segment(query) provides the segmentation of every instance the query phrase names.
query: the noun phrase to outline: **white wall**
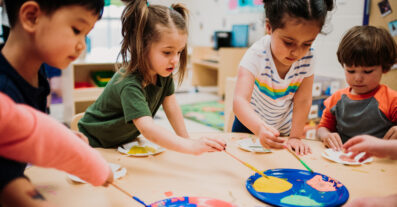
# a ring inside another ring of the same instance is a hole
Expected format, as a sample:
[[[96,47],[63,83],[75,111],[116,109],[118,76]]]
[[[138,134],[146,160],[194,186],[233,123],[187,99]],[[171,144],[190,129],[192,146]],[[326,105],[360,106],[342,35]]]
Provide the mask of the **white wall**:
[[[183,3],[187,6],[191,13],[189,41],[189,45],[194,45],[213,46],[211,38],[215,30],[231,30],[232,24],[250,24],[255,26],[255,31],[250,30],[250,45],[264,34],[264,29],[263,22],[264,16],[263,12],[258,12],[246,13],[242,12],[238,13],[228,11],[228,0],[152,0],[149,2],[157,3],[169,6],[171,3],[178,2]],[[318,75],[344,79],[344,74],[341,66],[337,60],[336,53],[340,40],[346,31],[353,26],[362,24],[364,5],[364,0],[336,0],[335,9],[330,13],[329,22],[325,25],[328,32],[326,35],[320,34],[315,42],[313,46],[315,49],[317,57],[317,61],[315,74]],[[202,28],[199,27],[201,23]]]
[[[201,46],[213,46],[212,36],[216,30],[223,30],[230,31],[233,24],[250,24],[250,35],[249,39],[250,45],[264,34],[264,11],[254,12],[233,12],[228,9],[229,0],[148,0],[152,4],[161,4],[169,7],[173,3],[184,3],[190,12],[189,41],[190,46],[200,45]],[[316,49],[317,61],[315,74],[337,78],[344,78],[344,74],[342,68],[336,58],[336,53],[339,42],[344,33],[353,26],[362,24],[364,5],[364,0],[336,0],[336,8],[331,13],[330,21],[326,25],[328,31],[331,31],[326,35],[319,34],[313,46]],[[93,47],[100,46],[109,48],[109,43],[104,36],[111,34],[111,44],[110,48],[116,46],[121,40],[121,24],[116,21],[110,25],[104,22],[98,22],[93,31],[90,35],[92,36]],[[116,17],[120,17],[121,12],[120,8],[115,7],[113,8],[108,8],[104,16]]]
[[[315,50],[317,57],[317,61],[315,73],[317,75],[327,76],[331,77],[340,78],[344,79],[344,74],[342,66],[339,63],[337,59],[336,52],[340,41],[344,34],[352,27],[358,25],[362,25],[364,6],[364,0],[337,0],[336,7],[332,13],[330,19],[331,21],[327,24],[325,30],[330,29],[331,32],[325,35],[319,35],[316,40],[313,46]]]

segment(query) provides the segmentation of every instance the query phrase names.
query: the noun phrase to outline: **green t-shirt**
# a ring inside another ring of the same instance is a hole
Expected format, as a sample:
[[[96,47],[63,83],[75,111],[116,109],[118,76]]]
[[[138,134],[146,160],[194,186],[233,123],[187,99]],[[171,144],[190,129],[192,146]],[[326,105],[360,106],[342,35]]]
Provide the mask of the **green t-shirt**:
[[[86,111],[84,116],[78,123],[79,130],[88,137],[90,145],[94,147],[115,147],[133,141],[140,133],[132,121],[133,120],[145,116],[154,116],[166,96],[174,94],[174,84],[172,76],[166,77],[157,76],[157,81],[156,85],[150,84],[143,88],[142,85],[143,77],[136,73],[131,74],[120,81],[121,75],[116,73],[109,82],[103,92],[95,102]]]

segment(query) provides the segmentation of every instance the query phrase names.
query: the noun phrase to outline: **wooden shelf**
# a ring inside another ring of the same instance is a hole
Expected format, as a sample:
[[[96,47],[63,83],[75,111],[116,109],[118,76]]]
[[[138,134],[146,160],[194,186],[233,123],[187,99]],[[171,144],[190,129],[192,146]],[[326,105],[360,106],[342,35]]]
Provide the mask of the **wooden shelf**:
[[[83,102],[87,101],[96,100],[103,91],[105,89],[101,87],[94,87],[92,88],[88,88],[74,89],[73,92],[73,97],[75,102]]]
[[[75,82],[85,82],[92,83],[91,74],[94,71],[114,71],[114,63],[74,63],[69,66],[69,68],[63,71],[62,78],[63,97],[64,103],[64,120],[66,123],[70,123],[73,116],[78,113],[83,112],[96,100],[103,91],[105,87],[79,88],[75,88]]]
[[[238,67],[241,59],[246,52],[247,48],[220,48],[217,52],[210,47],[193,47],[192,58],[192,68],[193,72],[192,83],[195,86],[218,86],[218,95],[222,97],[225,93],[226,79],[228,77],[234,77],[237,75]],[[215,60],[218,62],[212,62],[207,60]]]
[[[209,69],[213,69],[218,70],[219,66],[219,64],[217,63],[213,63],[208,61],[202,60],[194,60],[193,59],[192,64],[195,64],[203,66],[208,68]]]

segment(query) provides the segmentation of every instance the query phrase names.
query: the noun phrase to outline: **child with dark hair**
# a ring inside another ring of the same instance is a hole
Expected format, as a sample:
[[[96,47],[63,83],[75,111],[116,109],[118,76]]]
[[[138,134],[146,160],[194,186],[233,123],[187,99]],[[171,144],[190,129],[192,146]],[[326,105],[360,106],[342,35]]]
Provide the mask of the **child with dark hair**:
[[[371,26],[355,26],[348,31],[341,40],[337,53],[338,59],[345,71],[346,80],[349,86],[335,93],[325,101],[325,108],[319,125],[318,134],[319,138],[323,141],[326,146],[336,150],[342,150],[342,144],[352,137],[365,134],[385,139],[397,139],[397,92],[380,83],[382,74],[388,72],[397,61],[397,47],[395,42],[389,32],[384,29]]]
[[[179,83],[181,82],[186,69],[187,57],[187,11],[181,4],[174,4],[170,7],[158,5],[147,5],[146,0],[131,0],[126,2],[126,6],[122,14],[122,48],[120,53],[123,61],[120,67],[97,100],[86,111],[84,116],[78,123],[79,130],[89,138],[90,145],[97,147],[115,147],[135,140],[140,133],[149,140],[161,146],[175,151],[197,155],[205,152],[218,151],[225,149],[225,141],[210,138],[196,139],[190,139],[185,126],[181,110],[177,103],[174,91],[173,71],[177,68],[180,75]],[[161,104],[176,134],[169,131],[156,124],[152,118],[159,108]]]
[[[313,50],[311,46],[317,36],[321,31],[326,19],[328,11],[333,9],[333,0],[263,0],[266,14],[266,35],[252,45],[241,60],[233,102],[233,110],[236,115],[232,130],[234,132],[244,132],[253,133],[258,136],[263,146],[282,148],[285,143],[279,136],[288,136],[287,147],[294,150],[299,154],[305,154],[310,153],[310,148],[300,140],[304,135],[304,128],[312,102],[313,68]]]
[[[21,103],[26,104],[42,112],[46,112],[47,104],[47,97],[50,91],[43,64],[44,62],[58,68],[65,68],[85,50],[85,37],[93,27],[96,22],[101,16],[104,5],[104,0],[5,0],[6,7],[10,25],[11,28],[8,39],[5,44],[0,46],[1,51],[0,56],[0,91],[6,94],[17,103]],[[2,175],[0,177],[0,190],[11,181],[23,176],[26,163],[13,161],[0,156],[0,167]],[[86,137],[76,132],[77,136],[84,140]],[[49,131],[57,129],[48,128]]]

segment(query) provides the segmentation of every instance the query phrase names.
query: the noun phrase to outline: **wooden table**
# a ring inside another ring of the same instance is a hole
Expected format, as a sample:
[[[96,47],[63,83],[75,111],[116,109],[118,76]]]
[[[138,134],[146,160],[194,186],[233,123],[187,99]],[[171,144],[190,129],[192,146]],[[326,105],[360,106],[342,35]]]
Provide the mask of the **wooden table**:
[[[215,198],[230,202],[242,207],[267,206],[249,194],[245,187],[246,179],[255,173],[223,152],[209,153],[198,156],[186,155],[168,150],[155,156],[147,157],[128,157],[119,153],[114,149],[98,149],[109,162],[119,164],[127,169],[127,175],[115,182],[121,187],[149,204],[167,198],[164,192],[172,192],[173,196],[199,196]],[[320,156],[324,149],[321,142],[305,140],[312,148],[313,153],[302,158],[314,171],[327,175],[340,181],[346,186],[350,194],[350,199],[366,196],[382,196],[397,193],[397,168],[396,161],[375,158],[372,163],[361,166],[346,166],[329,161]],[[107,188],[101,187],[94,187],[88,184],[75,184],[68,178],[66,173],[51,169],[45,169],[34,166],[26,170],[26,173],[38,190],[50,201],[59,206],[90,206],[94,207],[139,206],[139,204],[111,186]],[[192,137],[210,136],[226,139],[228,144],[228,151],[261,170],[280,168],[288,168],[305,169],[294,157],[285,150],[275,150],[271,153],[265,154],[257,154],[243,151],[237,148],[235,141],[248,136],[247,134],[225,133],[204,133],[202,134],[193,134]]]

